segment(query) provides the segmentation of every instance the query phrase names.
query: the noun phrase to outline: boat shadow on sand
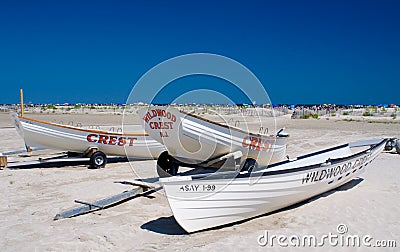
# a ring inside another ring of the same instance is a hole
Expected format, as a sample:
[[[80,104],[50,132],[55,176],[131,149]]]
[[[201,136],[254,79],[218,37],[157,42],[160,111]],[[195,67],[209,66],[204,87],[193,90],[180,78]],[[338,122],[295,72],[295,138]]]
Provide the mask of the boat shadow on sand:
[[[334,193],[339,191],[346,191],[355,187],[365,179],[359,178],[355,178],[339,187],[326,192],[308,199],[285,208],[284,208],[268,213],[240,221],[221,226],[199,231],[197,232],[202,232],[208,230],[215,230],[240,224],[262,217],[270,216],[274,214],[283,212],[291,210],[313,202],[321,198],[329,196]],[[149,221],[141,226],[142,229],[161,234],[170,235],[187,235],[188,233],[178,224],[173,216],[168,217],[161,217],[157,219]]]

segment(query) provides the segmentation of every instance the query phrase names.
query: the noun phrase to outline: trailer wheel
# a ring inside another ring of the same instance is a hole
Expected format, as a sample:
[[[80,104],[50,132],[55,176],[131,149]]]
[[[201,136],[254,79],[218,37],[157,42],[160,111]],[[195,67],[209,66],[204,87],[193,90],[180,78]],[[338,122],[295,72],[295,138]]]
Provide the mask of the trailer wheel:
[[[256,160],[252,158],[248,158],[243,162],[242,167],[240,170],[241,172],[244,171],[249,171],[249,172],[253,170],[254,168],[258,168],[258,164]]]
[[[385,151],[391,151],[396,145],[396,140],[394,139],[390,139],[386,142],[385,147]]]
[[[99,151],[98,151],[94,153],[93,154],[90,158],[90,167],[96,169],[100,168],[104,168],[107,162],[107,158],[105,154],[103,152]]]
[[[398,139],[394,141],[396,141],[395,147],[396,149],[396,151],[399,155],[400,153],[400,140]]]
[[[179,169],[179,165],[176,163],[174,161],[173,157],[166,151],[162,153],[161,153],[157,161],[157,172],[160,178],[161,177],[167,177],[172,175],[173,176],[177,175],[178,169]]]

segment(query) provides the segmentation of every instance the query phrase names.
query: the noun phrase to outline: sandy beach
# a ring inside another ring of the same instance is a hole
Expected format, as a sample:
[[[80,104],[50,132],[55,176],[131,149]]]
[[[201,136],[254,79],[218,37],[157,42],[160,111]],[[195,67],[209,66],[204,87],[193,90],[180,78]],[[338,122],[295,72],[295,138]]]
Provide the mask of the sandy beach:
[[[191,251],[253,251],[278,250],[283,248],[276,244],[263,246],[258,243],[259,237],[268,231],[269,235],[301,236],[306,235],[320,236],[337,232],[337,225],[344,224],[348,229],[347,233],[351,235],[370,235],[374,240],[396,240],[399,248],[400,242],[399,208],[400,184],[399,162],[400,155],[394,153],[383,152],[361,176],[339,188],[284,210],[262,216],[240,223],[188,235],[175,221],[162,190],[145,197],[139,197],[108,209],[68,219],[53,221],[54,216],[58,213],[76,206],[73,200],[92,201],[119,193],[133,187],[114,183],[116,181],[131,181],[137,178],[156,178],[155,160],[108,164],[104,169],[89,169],[85,166],[69,166],[56,168],[8,169],[0,170],[0,190],[3,194],[0,198],[0,251],[103,251],[107,250],[126,251]],[[379,137],[400,137],[400,123],[373,123],[366,121],[345,121],[338,119],[290,119],[290,114],[276,118],[277,128],[285,127],[290,136],[286,153],[291,157],[308,153],[348,142]],[[118,125],[121,121],[121,115],[46,115],[34,114],[29,116],[48,121],[79,122],[83,124]],[[24,148],[24,143],[13,127],[8,114],[0,114],[0,134],[2,138],[0,152],[19,150]],[[337,247],[326,245],[327,250],[337,249]],[[355,248],[345,248],[351,251]]]

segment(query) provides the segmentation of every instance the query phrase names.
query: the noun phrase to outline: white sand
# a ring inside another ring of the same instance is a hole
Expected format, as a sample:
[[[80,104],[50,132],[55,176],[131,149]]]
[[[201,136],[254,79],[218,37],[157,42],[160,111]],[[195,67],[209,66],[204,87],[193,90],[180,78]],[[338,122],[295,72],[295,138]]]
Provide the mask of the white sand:
[[[85,166],[35,169],[1,170],[0,175],[0,251],[92,251],[115,250],[119,251],[198,250],[202,251],[219,250],[250,251],[271,249],[257,245],[257,238],[267,230],[274,235],[322,235],[331,232],[336,233],[336,226],[342,223],[347,225],[349,234],[371,235],[375,239],[397,239],[397,247],[400,247],[400,206],[399,197],[400,191],[399,172],[400,154],[382,153],[372,164],[362,176],[362,180],[354,180],[335,191],[327,193],[295,207],[227,227],[186,235],[173,218],[166,199],[162,191],[147,197],[137,198],[105,210],[69,219],[53,221],[55,215],[74,206],[73,200],[92,201],[121,192],[132,187],[113,183],[115,181],[132,180],[138,176],[144,178],[155,177],[155,161],[140,161],[132,162],[132,167],[127,163],[108,164],[106,168],[97,170],[87,169]],[[346,142],[375,137],[390,136],[400,137],[400,124],[392,124],[336,121],[323,119],[291,120],[289,115],[277,119],[278,127],[286,126],[287,132],[291,134],[288,147],[288,153],[291,157]],[[23,149],[23,142],[13,128],[3,128],[11,126],[8,115],[0,114],[0,133],[1,137],[0,152]],[[88,115],[77,118],[87,123],[106,124],[114,124],[116,116],[93,117]],[[74,119],[67,115],[53,115],[65,118],[63,122]]]

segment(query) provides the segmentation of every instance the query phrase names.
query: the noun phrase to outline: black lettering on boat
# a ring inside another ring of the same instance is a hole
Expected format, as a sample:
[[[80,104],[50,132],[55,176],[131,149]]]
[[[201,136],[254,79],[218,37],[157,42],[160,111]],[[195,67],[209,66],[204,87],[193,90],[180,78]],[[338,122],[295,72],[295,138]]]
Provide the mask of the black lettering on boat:
[[[333,168],[329,168],[327,174],[328,172],[327,177],[327,178],[331,178],[334,174],[334,169]]]
[[[339,164],[334,167],[325,167],[325,169],[307,172],[302,179],[302,184],[305,184],[330,179],[337,177],[337,181],[338,181],[361,169],[371,162],[373,160],[371,154],[366,155],[358,158],[352,161],[347,161],[347,163],[343,163]],[[331,180],[328,184],[333,183]]]
[[[327,174],[327,171],[326,170],[322,170],[318,180],[320,180],[324,179]]]
[[[340,170],[340,166],[338,166],[334,168],[334,176],[337,176],[339,174]]]
[[[203,191],[215,191],[216,186],[214,185],[203,185]]]
[[[307,183],[308,183],[308,182],[310,179],[310,173],[307,173],[305,178],[302,179],[302,184]]]
[[[339,170],[340,175],[341,174],[345,172],[346,165],[344,163],[343,165],[338,167],[340,167]]]
[[[206,184],[202,185],[196,184],[198,185],[186,185],[179,187],[179,191],[186,192],[192,192],[209,191],[215,191],[216,187],[217,186],[210,184]]]
[[[318,179],[319,171],[314,171],[316,172],[312,172],[314,173],[312,182],[319,181]]]

